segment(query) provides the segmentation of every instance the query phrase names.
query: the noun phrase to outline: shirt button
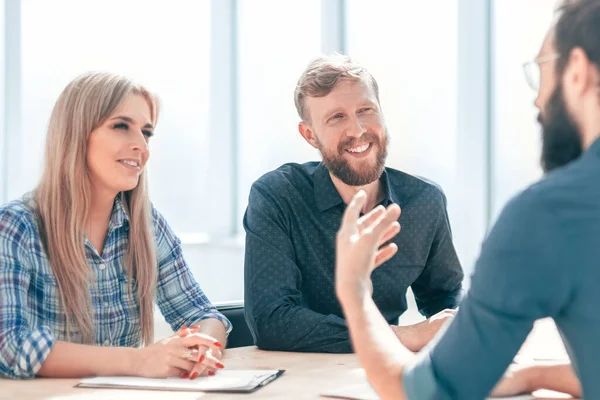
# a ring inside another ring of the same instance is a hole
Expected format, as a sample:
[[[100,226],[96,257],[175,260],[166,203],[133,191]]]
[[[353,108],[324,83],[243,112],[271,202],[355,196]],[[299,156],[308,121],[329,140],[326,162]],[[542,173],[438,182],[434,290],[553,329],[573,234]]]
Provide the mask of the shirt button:
[[[104,305],[105,308],[108,308],[109,307],[109,303],[107,302],[105,302]]]
[[[100,264],[99,268],[101,269],[99,270],[104,270],[106,268],[105,264]]]
[[[104,342],[105,347],[106,346],[109,346],[110,344],[110,342],[107,338]]]

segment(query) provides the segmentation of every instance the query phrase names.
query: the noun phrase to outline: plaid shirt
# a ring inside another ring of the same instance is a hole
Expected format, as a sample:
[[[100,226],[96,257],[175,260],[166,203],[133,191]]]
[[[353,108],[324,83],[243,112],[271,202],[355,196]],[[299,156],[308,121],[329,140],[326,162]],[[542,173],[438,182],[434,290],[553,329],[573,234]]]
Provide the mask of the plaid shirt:
[[[14,201],[0,207],[0,377],[19,378],[33,378],[41,367],[56,340],[67,340],[65,315],[62,310],[56,279],[40,239],[39,230],[33,210],[24,201]],[[95,345],[136,347],[141,344],[141,330],[135,278],[132,284],[134,297],[128,296],[129,280],[124,263],[128,242],[129,220],[122,203],[118,197],[115,201],[102,257],[86,238],[85,249],[95,284],[90,283],[90,289],[94,315]],[[213,307],[193,277],[182,255],[181,243],[162,216],[153,208],[153,220],[157,246],[158,276],[156,295],[157,304],[165,318],[175,332],[184,325],[190,326],[203,319],[216,318],[223,322],[228,333],[231,329],[231,323]],[[69,342],[81,343],[81,336],[76,326],[71,326]]]

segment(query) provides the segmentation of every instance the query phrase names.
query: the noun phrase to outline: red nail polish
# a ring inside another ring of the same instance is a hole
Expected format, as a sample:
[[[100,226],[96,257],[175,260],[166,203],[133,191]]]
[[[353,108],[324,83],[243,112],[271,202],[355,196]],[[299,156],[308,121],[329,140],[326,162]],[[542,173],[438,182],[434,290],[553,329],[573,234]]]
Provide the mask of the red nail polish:
[[[200,356],[198,360],[198,363],[200,363],[205,359],[205,355],[204,354]]]
[[[184,372],[180,374],[180,378],[183,379],[185,379],[189,377],[189,373],[188,372]]]
[[[216,365],[216,367],[220,369],[224,368],[224,365],[220,362],[218,362],[214,365]]]
[[[209,376],[213,376],[215,375],[215,371],[211,370],[209,370],[208,373]]]
[[[197,372],[193,372],[190,376],[190,380],[193,380],[197,378],[198,374]]]
[[[216,342],[215,341],[214,346],[218,348],[223,348],[222,344],[218,343],[220,342]]]

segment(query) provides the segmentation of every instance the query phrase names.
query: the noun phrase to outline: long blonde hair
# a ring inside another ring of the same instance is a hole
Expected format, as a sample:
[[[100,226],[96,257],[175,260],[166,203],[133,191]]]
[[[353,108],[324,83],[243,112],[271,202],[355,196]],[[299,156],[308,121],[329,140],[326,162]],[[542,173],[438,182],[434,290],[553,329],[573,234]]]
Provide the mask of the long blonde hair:
[[[34,193],[34,198],[40,222],[40,233],[54,273],[57,279],[61,302],[66,319],[66,336],[70,337],[71,321],[79,328],[84,343],[94,343],[94,320],[92,310],[90,287],[92,274],[85,252],[84,241],[84,230],[91,203],[91,189],[86,158],[89,134],[109,117],[127,96],[134,93],[143,96],[150,105],[152,121],[156,122],[158,111],[158,100],[143,87],[135,84],[125,77],[104,73],[89,73],[80,76],[71,82],[60,95],[54,107],[49,123],[43,176]],[[151,207],[148,195],[146,171],[140,174],[138,185],[132,190],[119,194],[129,218],[129,234],[126,261],[130,285],[134,276],[138,284],[137,292],[143,344],[148,344],[153,342],[153,302],[157,276],[157,261]]]

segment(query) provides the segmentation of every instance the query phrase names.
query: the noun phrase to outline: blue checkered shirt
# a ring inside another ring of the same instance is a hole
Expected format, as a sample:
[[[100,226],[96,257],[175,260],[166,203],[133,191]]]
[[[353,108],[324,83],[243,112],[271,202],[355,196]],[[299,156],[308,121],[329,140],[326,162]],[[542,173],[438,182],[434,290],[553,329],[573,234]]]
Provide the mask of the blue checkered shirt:
[[[56,279],[41,241],[36,217],[33,210],[23,201],[14,201],[0,207],[0,376],[12,378],[33,378],[41,367],[56,340],[67,340],[65,316],[61,306]],[[140,318],[136,292],[136,281],[132,282],[134,297],[129,295],[129,279],[124,263],[128,242],[129,220],[121,201],[117,198],[114,205],[102,256],[98,254],[89,241],[85,238],[85,250],[95,284],[89,282],[95,322],[95,345],[136,347],[141,345]],[[228,333],[231,329],[231,323],[214,308],[194,279],[182,255],[181,243],[162,216],[153,208],[153,220],[157,246],[158,274],[156,301],[164,317],[175,331],[184,325],[190,326],[203,319],[216,318],[223,322]],[[81,343],[81,336],[76,326],[71,326],[69,342]]]

